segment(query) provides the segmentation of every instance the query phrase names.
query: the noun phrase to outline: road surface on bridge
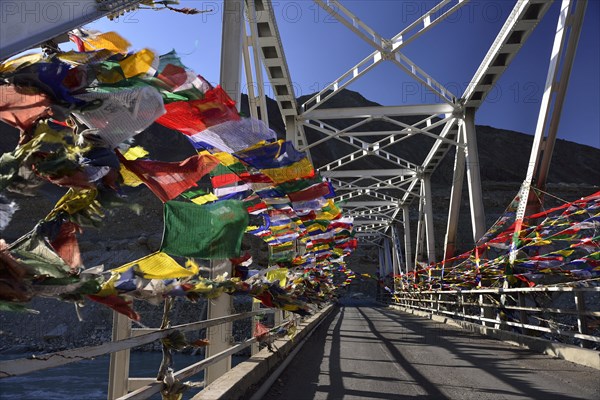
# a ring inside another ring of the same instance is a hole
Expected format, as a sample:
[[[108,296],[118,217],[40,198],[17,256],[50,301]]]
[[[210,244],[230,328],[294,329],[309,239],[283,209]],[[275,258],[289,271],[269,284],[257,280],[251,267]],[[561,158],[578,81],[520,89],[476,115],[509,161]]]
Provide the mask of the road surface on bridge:
[[[364,301],[347,300],[323,322],[267,394],[265,400],[352,399],[544,399],[600,399],[600,371],[503,343],[458,328],[386,308]]]

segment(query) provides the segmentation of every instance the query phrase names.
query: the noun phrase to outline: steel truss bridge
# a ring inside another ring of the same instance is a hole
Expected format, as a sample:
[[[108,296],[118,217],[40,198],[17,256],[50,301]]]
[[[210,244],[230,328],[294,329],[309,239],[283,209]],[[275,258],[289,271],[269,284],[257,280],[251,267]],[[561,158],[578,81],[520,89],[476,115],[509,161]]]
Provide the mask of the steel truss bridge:
[[[380,269],[383,274],[412,271],[417,261],[433,262],[442,257],[447,258],[454,255],[464,176],[467,180],[473,243],[486,232],[475,126],[476,112],[554,2],[543,0],[517,0],[463,93],[454,93],[429,74],[425,65],[418,65],[404,54],[404,49],[465,6],[470,0],[443,0],[425,12],[392,37],[384,37],[337,0],[313,1],[373,49],[303,104],[298,104],[271,0],[224,0],[221,57],[221,84],[234,100],[240,101],[241,76],[245,73],[251,116],[268,123],[265,85],[269,83],[285,124],[287,138],[299,149],[314,155],[318,147],[340,142],[345,153],[334,160],[311,158],[318,172],[332,182],[347,214],[353,216],[360,244],[379,248]],[[526,211],[529,192],[532,187],[544,187],[587,2],[583,0],[561,0],[528,170],[521,188],[517,219],[522,219]],[[60,42],[68,31],[106,16],[117,16],[137,7],[142,2],[131,0],[87,0],[71,3],[72,12],[62,14],[59,19],[26,26],[17,18],[9,18],[18,11],[9,7],[33,6],[39,1],[2,2],[3,12],[7,17],[0,27],[0,58],[4,59],[52,39]],[[434,95],[438,101],[430,104],[336,108],[327,108],[328,102],[342,90],[362,78],[378,65],[385,63],[392,64]],[[166,336],[168,332],[147,331],[133,332],[123,316],[115,316],[114,341],[94,350],[93,355],[112,353],[109,398],[143,398],[157,391],[155,383],[139,378],[127,379],[129,348]],[[497,303],[486,303],[482,294],[431,292],[417,298],[409,296],[400,300],[399,306],[407,310],[417,310],[471,320],[499,330],[503,327],[484,311]],[[431,177],[452,147],[456,149],[443,255],[435,253]],[[182,372],[183,378],[207,368],[206,382],[212,382],[231,368],[230,356],[241,347],[231,348],[226,340],[211,342],[208,361]],[[421,163],[410,162],[394,153],[393,147],[417,134],[435,139]],[[210,305],[209,320],[182,328],[187,330],[211,327],[256,314],[230,315],[228,303],[219,300]],[[589,335],[585,323],[585,316],[598,316],[598,311],[586,311],[580,294],[576,294],[576,309],[567,312],[578,317],[579,339],[598,343],[598,337]],[[536,312],[523,301],[525,294],[515,292],[515,311]],[[374,121],[385,122],[391,128],[381,131],[365,130]],[[15,374],[36,370],[30,361],[15,366]],[[416,232],[410,230],[409,211],[418,209]],[[332,120],[351,120],[350,126],[339,128]],[[370,160],[376,160],[377,169],[361,168]],[[523,316],[521,329],[534,330]],[[59,365],[74,355],[68,354],[54,364]],[[496,290],[492,295],[505,296],[512,294]],[[237,346],[252,346],[251,341]]]
[[[431,176],[452,147],[456,148],[454,168],[443,255],[446,259],[454,253],[460,205],[465,173],[467,178],[473,242],[480,238],[486,230],[476,138],[475,121],[477,111],[553,3],[545,0],[518,0],[497,35],[463,93],[453,93],[403,53],[403,49],[465,6],[470,0],[442,0],[391,38],[385,38],[337,0],[315,0],[316,4],[373,48],[371,52],[302,104],[298,104],[272,4],[266,0],[228,0],[224,2],[221,68],[221,84],[239,104],[241,73],[246,75],[251,116],[268,122],[264,84],[269,83],[285,124],[287,139],[309,154],[318,147],[342,142],[345,153],[335,160],[311,159],[320,174],[332,182],[347,214],[354,216],[361,243],[379,246],[394,254],[394,270],[413,270],[416,259],[434,263],[441,255],[435,253],[431,183]],[[518,214],[523,217],[529,190],[532,184],[544,188],[562,108],[586,7],[586,1],[562,1],[558,18],[529,166],[520,197],[523,201]],[[390,63],[435,95],[440,103],[391,106],[327,108],[327,103],[340,91],[360,79],[381,63]],[[23,28],[19,18],[9,19],[1,25],[2,58],[18,53],[101,17],[121,14],[138,6],[140,2],[123,0],[103,1],[79,1],[73,12],[61,14],[64,21],[45,21]],[[421,163],[411,162],[395,154],[390,148],[416,135],[424,135],[436,140]],[[365,130],[365,125],[373,121],[384,121],[390,126],[389,130],[379,131]],[[411,208],[418,209],[417,232],[411,232],[408,215]],[[352,120],[351,125],[340,130],[331,121],[338,119]],[[376,169],[360,169],[365,161],[374,160],[381,166]],[[318,132],[320,139],[308,142],[306,129]],[[418,121],[410,124],[399,121],[403,116]],[[395,244],[402,243],[403,254],[400,258],[400,249]]]

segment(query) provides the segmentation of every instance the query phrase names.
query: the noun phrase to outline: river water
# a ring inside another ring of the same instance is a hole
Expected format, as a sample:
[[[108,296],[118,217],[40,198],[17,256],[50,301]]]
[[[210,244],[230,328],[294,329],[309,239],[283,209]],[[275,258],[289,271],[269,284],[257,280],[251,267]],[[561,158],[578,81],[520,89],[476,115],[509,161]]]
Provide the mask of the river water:
[[[0,400],[105,400],[107,396],[109,361],[109,356],[104,356],[91,360],[86,360],[13,378],[0,379]],[[159,352],[132,352],[130,363],[130,377],[155,377],[163,355]],[[194,363],[202,360],[203,356],[197,356],[186,354],[174,354],[174,369],[179,370]],[[184,395],[184,399],[189,399],[201,389],[191,389]],[[203,372],[191,378],[194,381],[203,381]],[[21,356],[1,356],[0,360],[15,359]],[[232,361],[234,365],[243,359],[235,356]],[[155,395],[151,399],[160,399],[160,395]]]

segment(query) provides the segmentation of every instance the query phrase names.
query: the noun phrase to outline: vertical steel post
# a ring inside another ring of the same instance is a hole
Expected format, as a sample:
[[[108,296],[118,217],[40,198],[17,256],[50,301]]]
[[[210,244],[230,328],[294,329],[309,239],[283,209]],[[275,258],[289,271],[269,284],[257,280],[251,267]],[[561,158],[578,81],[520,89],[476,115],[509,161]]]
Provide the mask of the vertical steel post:
[[[383,291],[381,286],[382,285],[378,284],[383,282],[384,272],[384,267],[383,269],[384,261],[384,253],[383,255],[384,249],[381,245],[378,249],[378,282],[376,294],[376,300],[381,302],[382,300],[382,291]]]
[[[241,97],[242,51],[244,18],[243,19],[244,4],[244,0],[224,0],[223,5],[223,21],[221,51],[220,80],[220,84],[228,94],[238,105],[238,110]]]
[[[251,93],[254,97],[253,102],[254,110],[250,109],[252,113],[256,114],[256,118],[262,120],[269,127],[268,113],[265,92],[265,84],[263,74],[263,67],[259,53],[260,49],[258,43],[257,18],[255,4],[255,0],[249,0],[245,3],[247,4],[246,12],[248,19],[248,25],[250,29],[250,36],[244,35],[244,63],[246,71],[246,77],[248,88],[249,105],[251,104],[250,99]],[[252,63],[250,60],[249,49],[250,45],[252,48]],[[251,64],[254,63],[254,73],[255,79],[253,78]],[[256,83],[256,93],[254,93],[254,83]],[[258,116],[257,109],[260,109],[260,116]]]
[[[288,117],[284,119],[285,125],[285,140],[287,140],[293,143],[295,148],[299,148],[298,143],[298,136],[297,132],[298,126],[294,117]]]
[[[223,0],[223,20],[221,52],[220,84],[232,99],[236,101],[239,111],[241,95],[242,50],[244,26],[244,0]],[[232,324],[228,323],[209,328],[207,335],[211,345],[207,347],[206,355],[209,357],[230,347]],[[208,305],[208,319],[231,315],[231,298],[227,296],[221,296],[210,301]],[[231,357],[227,357],[207,368],[205,372],[205,383],[209,384],[228,371],[231,367]],[[231,275],[231,262],[227,260],[212,260],[211,265],[211,279],[226,272]]]
[[[435,263],[436,259],[433,214],[432,194],[430,176],[427,175],[422,178],[424,201],[424,215],[425,227],[427,250],[427,259],[429,264]]]
[[[249,109],[250,117],[255,119],[259,119],[258,110],[257,97],[255,91],[253,74],[249,51],[251,44],[250,45],[251,36],[248,36],[247,33],[243,35],[243,44],[242,48],[243,54],[243,61],[246,80],[246,85],[248,100],[248,105]]]
[[[385,266],[384,273],[386,277],[389,274],[392,269],[391,254],[391,250],[390,239],[386,237],[385,239],[384,237],[384,260]]]
[[[411,238],[410,219],[409,210],[408,206],[404,205],[402,207],[403,219],[404,237],[405,259],[405,272],[410,272],[408,271],[414,270],[414,266],[412,254],[411,242]]]
[[[472,226],[474,244],[485,234],[485,226],[486,226],[481,185],[480,166],[478,155],[477,141],[475,123],[475,108],[467,108],[465,111],[464,128],[464,139],[466,143],[466,164]]]
[[[547,137],[544,144],[542,156],[537,173],[536,187],[544,190],[555,143],[562,110],[578,43],[581,31],[584,16],[587,5],[587,0],[578,0],[576,6],[575,11],[571,18],[567,18],[566,25],[571,26],[571,30],[564,56],[564,63],[558,79],[555,77],[554,82],[557,87],[555,100],[549,125]]]
[[[418,211],[418,217],[416,237],[415,250],[415,254],[414,259],[415,261],[414,266],[415,270],[418,270],[418,261],[420,260],[423,243],[423,238],[424,224],[423,220],[424,196],[423,191],[424,191],[422,182],[421,181],[420,190],[420,195]]]
[[[456,250],[456,243],[461,202],[465,170],[465,149],[457,146],[456,149],[453,178],[450,200],[447,226],[444,247],[444,260],[453,257]],[[458,144],[465,144],[464,122],[460,119],[458,122],[459,125]]]
[[[547,78],[542,98],[526,176],[519,193],[519,204],[516,217],[516,226],[510,253],[510,266],[514,263],[516,256],[516,247],[521,226],[529,204],[531,208],[530,195],[530,190],[536,174],[539,170],[538,182],[544,184],[547,174],[563,102],[576,49],[584,13],[588,1],[582,0],[578,1],[574,16],[569,17],[572,1],[564,0],[562,2],[549,64]],[[565,41],[569,25],[573,26],[568,40],[568,44],[563,67],[563,73],[559,75]],[[552,143],[547,143],[545,148],[544,138],[548,122],[550,120],[549,139]],[[544,154],[543,163],[539,162],[543,150]],[[554,93],[556,93],[555,103],[552,102]]]
[[[397,292],[396,278],[394,277],[400,275],[400,260],[401,256],[400,253],[399,240],[397,232],[395,225],[391,225],[392,245],[392,258],[393,268],[392,272],[393,280],[393,288],[394,292]]]

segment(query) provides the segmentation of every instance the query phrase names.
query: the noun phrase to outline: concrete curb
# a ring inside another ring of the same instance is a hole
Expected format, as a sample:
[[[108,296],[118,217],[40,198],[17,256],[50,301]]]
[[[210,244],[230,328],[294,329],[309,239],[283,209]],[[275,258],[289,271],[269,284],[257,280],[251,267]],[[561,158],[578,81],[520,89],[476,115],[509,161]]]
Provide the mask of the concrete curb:
[[[274,370],[306,335],[322,320],[328,316],[335,306],[331,303],[319,312],[300,324],[298,332],[294,338],[293,342],[288,339],[279,339],[274,342],[274,346],[279,350],[275,354],[265,348],[246,361],[241,363],[220,377],[191,399],[194,400],[210,400],[225,399],[230,400],[239,399],[243,397],[251,386],[258,384]]]
[[[465,321],[455,320],[451,318],[417,310],[410,309],[390,304],[390,308],[433,320],[434,321],[444,323],[497,339],[515,346],[522,347],[544,354],[589,367],[600,370],[600,352],[571,345],[549,341],[544,339],[533,337],[480,325]]]

